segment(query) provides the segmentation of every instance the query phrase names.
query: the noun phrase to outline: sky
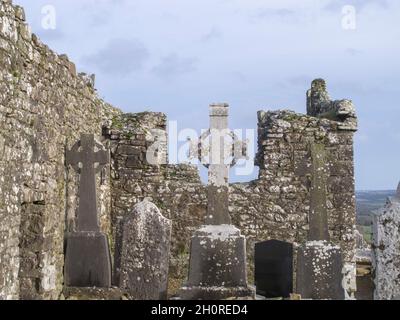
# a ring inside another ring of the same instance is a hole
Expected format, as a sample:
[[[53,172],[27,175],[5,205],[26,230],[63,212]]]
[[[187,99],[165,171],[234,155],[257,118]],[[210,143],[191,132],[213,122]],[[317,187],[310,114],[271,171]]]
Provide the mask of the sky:
[[[400,110],[398,101],[400,90],[400,0],[192,0],[13,0],[24,8],[33,32],[59,54],[65,53],[77,65],[78,71],[96,74],[96,86],[100,97],[127,112],[156,111],[166,113],[169,120],[178,121],[178,129],[191,128],[198,130],[209,127],[208,104],[215,102],[226,102],[230,104],[230,128],[235,129],[257,128],[257,110],[289,109],[306,113],[306,91],[314,78],[325,78],[332,99],[353,99],[359,118],[359,129],[355,139],[355,157],[356,189],[361,190],[395,189],[400,178]],[[257,176],[255,172],[247,176],[231,176],[234,181],[250,180]]]

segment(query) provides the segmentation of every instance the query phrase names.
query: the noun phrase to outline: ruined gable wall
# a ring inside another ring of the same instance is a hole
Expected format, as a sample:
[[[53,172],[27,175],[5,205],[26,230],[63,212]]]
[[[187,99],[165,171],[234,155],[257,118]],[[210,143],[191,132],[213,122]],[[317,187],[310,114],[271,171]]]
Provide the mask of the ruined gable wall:
[[[350,293],[355,291],[355,241],[354,237],[356,218],[353,144],[354,133],[357,129],[357,121],[353,103],[348,100],[331,101],[324,82],[321,78],[313,81],[311,89],[307,93],[307,108],[309,115],[296,114],[290,111],[258,112],[258,145],[257,164],[260,168],[259,179],[247,184],[233,184],[230,199],[230,211],[233,219],[247,237],[248,245],[250,274],[253,266],[254,246],[256,242],[273,239],[300,244],[307,240],[309,224],[311,178],[312,178],[309,143],[317,143],[322,145],[321,155],[326,159],[327,190],[327,208],[330,238],[333,242],[341,245],[346,269],[347,288]]]
[[[65,146],[70,147],[79,137],[81,132],[101,135],[103,122],[119,112],[98,98],[89,79],[83,76],[77,76],[74,64],[65,56],[58,56],[32,34],[25,20],[23,9],[12,5],[10,0],[0,0],[0,299],[28,298],[32,299],[49,298],[58,298],[62,288],[63,248],[65,222],[74,220],[77,184],[75,172],[65,170],[64,159]],[[106,182],[100,187],[101,191],[99,195],[103,227],[107,230],[109,205],[107,176]]]
[[[235,223],[241,228],[248,240],[248,249],[251,258],[255,243],[262,240],[276,239],[300,244],[307,240],[309,225],[311,174],[306,168],[310,167],[309,143],[318,142],[325,146],[325,157],[327,161],[327,203],[329,222],[329,229],[332,241],[341,245],[343,249],[345,262],[354,263],[354,238],[355,212],[352,132],[345,132],[339,131],[336,122],[298,114],[289,111],[259,112],[259,128],[260,132],[258,162],[260,169],[259,179],[249,184],[236,184],[232,185],[231,204],[231,213]]]

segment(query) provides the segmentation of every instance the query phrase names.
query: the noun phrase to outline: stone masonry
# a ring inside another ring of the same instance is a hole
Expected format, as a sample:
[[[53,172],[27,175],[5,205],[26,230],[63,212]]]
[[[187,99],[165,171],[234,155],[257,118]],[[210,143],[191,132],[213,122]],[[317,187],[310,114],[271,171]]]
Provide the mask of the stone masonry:
[[[94,133],[100,137],[102,131],[102,124],[120,112],[98,98],[92,83],[86,75],[77,75],[74,64],[64,55],[58,55],[52,51],[33,34],[26,23],[23,8],[11,5],[11,1],[0,0],[0,299],[57,299],[62,291],[62,287],[64,230],[73,228],[76,206],[77,182],[75,173],[65,167],[65,151],[79,138],[81,133]],[[99,205],[103,230],[108,231],[110,223],[108,217],[110,207],[108,174],[106,169],[103,174],[102,184],[99,188]]]
[[[309,144],[316,142],[323,145],[328,168],[327,189],[327,206],[330,237],[334,243],[341,245],[346,268],[354,271],[349,273],[349,277],[355,277],[355,201],[353,155],[353,136],[357,126],[354,108],[349,100],[334,101],[330,100],[323,80],[315,80],[308,95],[308,106],[325,106],[313,112],[314,116],[298,114],[291,111],[260,111],[258,115],[259,145],[257,164],[260,168],[259,178],[254,182],[230,184],[229,211],[235,225],[239,227],[248,240],[249,266],[251,275],[255,243],[271,239],[300,243],[306,240],[309,227],[308,217],[310,202],[311,174],[301,169],[309,151]],[[185,165],[174,166],[164,165],[152,166],[146,163],[146,147],[152,144],[155,139],[149,132],[153,129],[160,130],[159,135],[166,127],[165,115],[154,113],[124,115],[113,121],[109,134],[111,140],[113,165],[112,210],[113,219],[119,220],[134,204],[147,197],[151,198],[161,209],[166,217],[173,221],[171,277],[183,280],[186,276],[186,270],[190,238],[194,231],[203,221],[206,211],[206,189],[200,182],[196,167]],[[132,132],[132,123],[140,123]],[[354,286],[348,289],[350,293],[355,291]],[[164,149],[161,154],[168,154]]]
[[[170,279],[179,282],[178,289],[187,276],[188,254],[191,235],[205,220],[207,201],[206,187],[200,181],[197,167],[187,165],[167,165],[167,119],[164,114],[148,112],[133,114],[125,114],[99,99],[94,88],[93,78],[76,72],[74,64],[64,55],[57,55],[32,34],[25,20],[23,8],[12,5],[11,0],[0,0],[0,299],[60,299],[63,285],[64,233],[75,229],[78,181],[75,173],[65,165],[65,152],[83,133],[96,135],[111,151],[111,164],[102,171],[97,180],[98,202],[101,230],[109,235],[111,251],[115,251],[115,240],[118,236],[116,226],[132,210],[133,206],[146,198],[151,198],[166,218],[173,220],[170,267]],[[307,156],[309,143],[323,144],[329,166],[327,200],[329,231],[332,242],[341,246],[345,264],[355,267],[355,213],[353,147],[353,137],[357,124],[353,105],[349,100],[331,101],[323,80],[316,80],[307,94],[307,116],[289,111],[259,111],[258,116],[258,150],[256,163],[260,169],[258,180],[230,185],[229,211],[233,222],[247,239],[248,264],[251,278],[255,243],[271,239],[300,243],[306,240],[309,227],[308,216],[310,201],[310,174],[301,169]],[[153,148],[152,152],[159,161],[155,164],[149,164],[146,159],[147,148]]]

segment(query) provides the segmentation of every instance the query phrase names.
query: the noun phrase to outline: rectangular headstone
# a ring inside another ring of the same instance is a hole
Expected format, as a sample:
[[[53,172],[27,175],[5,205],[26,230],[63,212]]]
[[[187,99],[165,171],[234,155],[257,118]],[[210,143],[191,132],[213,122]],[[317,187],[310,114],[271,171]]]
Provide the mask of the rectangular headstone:
[[[255,244],[255,281],[257,292],[258,294],[267,298],[280,298],[278,297],[288,298],[293,292],[293,244],[275,240],[271,240]]]
[[[298,250],[297,279],[297,292],[304,298],[318,300],[345,300],[345,292],[342,283],[343,278],[342,271],[343,266],[342,261],[342,256],[340,247],[328,243],[324,241],[308,242]]]

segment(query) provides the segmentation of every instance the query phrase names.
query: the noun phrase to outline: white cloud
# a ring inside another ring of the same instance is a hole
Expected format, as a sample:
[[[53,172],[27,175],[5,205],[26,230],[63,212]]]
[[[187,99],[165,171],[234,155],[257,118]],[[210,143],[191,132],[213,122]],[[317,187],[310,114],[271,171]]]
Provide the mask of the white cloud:
[[[141,41],[134,39],[113,39],[108,42],[107,46],[101,49],[97,52],[91,55],[86,56],[82,59],[84,64],[95,67],[103,73],[107,75],[120,76],[124,76],[128,75],[134,71],[140,70],[143,66],[144,62],[149,58],[149,53],[147,49]]]
[[[174,76],[181,75],[186,73],[190,73],[196,70],[196,59],[192,58],[183,58],[174,53],[167,56],[163,57],[158,65],[153,68],[153,72],[157,75],[164,78],[169,78]]]

